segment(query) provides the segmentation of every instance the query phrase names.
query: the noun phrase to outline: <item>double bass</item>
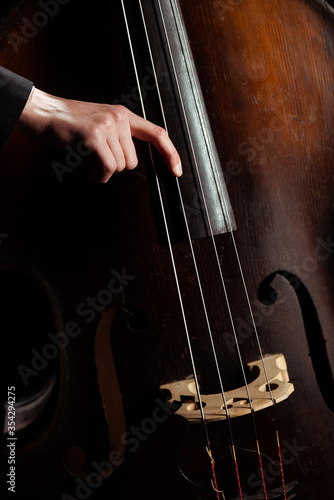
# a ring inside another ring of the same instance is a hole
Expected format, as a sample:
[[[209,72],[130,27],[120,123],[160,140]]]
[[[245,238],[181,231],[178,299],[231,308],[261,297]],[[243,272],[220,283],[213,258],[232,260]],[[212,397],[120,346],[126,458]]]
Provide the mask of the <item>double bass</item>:
[[[17,291],[31,277],[50,300],[38,340],[31,339],[24,367],[37,369],[37,354],[50,358],[44,371],[46,405],[38,417],[17,433],[15,481],[17,498],[146,498],[276,498],[331,499],[333,487],[333,319],[332,212],[333,119],[332,107],[333,11],[326,2],[211,1],[145,1],[97,2],[93,11],[73,0],[56,4],[47,21],[39,2],[22,2],[3,31],[1,64],[30,78],[50,92],[83,98],[124,104],[167,129],[182,156],[185,175],[177,182],[166,173],[162,160],[152,148],[140,145],[140,166],[133,172],[115,177],[105,186],[92,185],[81,178],[70,153],[37,148],[17,132],[2,155],[2,196],[4,225],[2,271],[18,277]],[[51,340],[49,328],[59,336],[57,356],[52,360]],[[55,164],[70,167],[60,179],[55,174]],[[25,50],[35,54],[28,68],[23,66]],[[8,453],[4,434],[3,470],[8,470]],[[36,304],[27,290],[28,312]]]

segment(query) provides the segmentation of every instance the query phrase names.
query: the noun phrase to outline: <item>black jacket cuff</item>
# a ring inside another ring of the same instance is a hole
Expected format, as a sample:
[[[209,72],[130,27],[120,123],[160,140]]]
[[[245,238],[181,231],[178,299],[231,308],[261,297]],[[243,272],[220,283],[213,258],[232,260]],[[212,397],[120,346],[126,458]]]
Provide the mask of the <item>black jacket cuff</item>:
[[[30,81],[4,68],[0,67],[0,152],[8,140],[20,116],[33,88],[33,83]]]

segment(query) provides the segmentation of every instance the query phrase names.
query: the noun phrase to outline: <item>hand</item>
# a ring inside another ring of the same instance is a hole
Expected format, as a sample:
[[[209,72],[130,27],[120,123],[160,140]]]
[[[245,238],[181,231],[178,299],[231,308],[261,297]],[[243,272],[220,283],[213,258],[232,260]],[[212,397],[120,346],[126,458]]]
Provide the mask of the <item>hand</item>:
[[[81,141],[83,147],[88,148],[93,156],[97,156],[98,162],[94,162],[94,170],[98,164],[98,172],[94,177],[99,182],[107,182],[114,173],[135,168],[138,163],[137,155],[132,137],[152,143],[164,157],[169,169],[174,176],[179,177],[182,173],[180,157],[164,129],[140,117],[121,105],[98,104],[60,98],[53,96],[35,88],[25,106],[18,123],[18,127],[27,132],[32,134],[44,142],[57,147],[74,146]]]

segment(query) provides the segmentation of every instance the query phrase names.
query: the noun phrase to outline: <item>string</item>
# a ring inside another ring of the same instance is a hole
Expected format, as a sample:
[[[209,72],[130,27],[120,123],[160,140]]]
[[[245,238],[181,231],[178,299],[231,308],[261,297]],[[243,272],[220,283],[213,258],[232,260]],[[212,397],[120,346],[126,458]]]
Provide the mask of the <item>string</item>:
[[[150,157],[155,177],[159,197],[167,239],[177,291],[180,304],[182,317],[185,330],[194,379],[202,421],[204,429],[207,446],[207,450],[209,455],[213,472],[214,482],[216,486],[216,478],[214,470],[214,461],[212,456],[211,447],[204,410],[204,407],[199,387],[198,377],[194,359],[192,346],[189,333],[188,325],[185,313],[184,307],[175,260],[174,253],[172,247],[168,226],[159,180],[155,168],[154,160],[150,143],[149,145]],[[122,9],[127,33],[133,65],[135,73],[143,116],[146,120],[146,113],[141,90],[138,73],[129,26],[124,3],[124,0],[121,0]],[[219,493],[221,493],[224,500],[225,498],[223,491],[217,491],[217,498],[219,499]]]
[[[254,411],[250,396],[242,359],[237,338],[234,322],[230,306],[227,292],[221,266],[219,262],[219,258],[208,208],[196,157],[193,146],[186,113],[184,107],[179,85],[178,77],[174,62],[173,54],[170,46],[168,34],[165,23],[160,0],[158,0],[159,8],[169,52],[170,59],[172,63],[174,74],[183,111],[183,115],[186,125],[191,147],[194,164],[196,168],[198,178],[211,238],[213,245],[224,293],[237,350],[244,380],[249,403],[252,414],[261,471],[265,497],[267,497],[260,450],[258,438],[255,424]],[[229,230],[232,240],[245,295],[253,327],[267,384],[267,388],[275,411],[276,403],[273,397],[262,350],[247,287],[233,231],[231,220],[228,211],[226,211]],[[285,500],[286,498],[285,484],[281,452],[278,433],[276,414],[275,415],[276,434],[281,470],[282,482]]]
[[[242,500],[242,495],[238,465],[236,457],[234,441],[226,397],[221,376],[221,372],[215,347],[208,313],[197,264],[186,214],[181,190],[178,179],[176,179],[177,187],[181,205],[182,212],[185,223],[186,231],[195,271],[205,317],[215,364],[221,389],[222,397],[230,434],[234,460],[236,471],[238,487],[241,500]],[[168,128],[163,105],[158,81],[150,43],[141,0],[139,0],[139,4],[149,52],[153,70],[163,121],[166,132],[168,133]],[[208,447],[207,451],[211,461],[213,476],[213,489],[218,493],[216,477],[214,466],[214,462],[211,449]],[[167,41],[169,43],[167,33],[165,27],[164,18],[161,9],[160,2],[158,2],[160,10],[161,18],[163,22]],[[173,63],[174,74],[176,78],[175,68]],[[191,138],[188,129],[188,137]],[[249,400],[251,399],[248,391]],[[196,156],[193,154],[194,160]],[[193,150],[192,142],[191,145]],[[228,306],[230,310],[229,303]]]
[[[210,445],[207,428],[199,386],[193,355],[191,343],[181,295],[172,247],[162,199],[159,181],[157,175],[155,174],[160,201],[162,209],[164,222],[166,230],[168,243],[169,248],[173,265],[173,270],[177,285],[177,289],[183,317],[190,354],[192,366],[194,374],[196,390],[198,396],[202,419],[204,424],[206,437],[208,446],[207,447],[208,454],[210,458],[213,471],[214,490],[218,493],[214,468],[214,462]],[[215,347],[214,345],[210,323],[208,315],[197,264],[185,211],[182,195],[179,184],[178,179],[176,179],[183,214],[186,226],[187,234],[192,256],[204,311],[214,357],[222,393],[223,401],[230,432],[239,490],[242,498],[238,468],[236,457],[233,437],[228,409]],[[149,50],[157,88],[164,125],[167,132],[168,130],[163,107],[151,49],[149,41],[145,19],[140,0],[139,3],[148,46]],[[125,17],[126,26],[135,73],[140,95],[142,111],[145,119],[146,117],[145,108],[140,89],[138,73],[135,60],[132,43],[123,0],[122,2],[123,13]],[[248,399],[251,405],[251,400],[247,384]],[[155,166],[150,148],[151,159],[153,167]],[[244,374],[246,385],[247,382]]]
[[[162,199],[159,181],[157,175],[155,175],[163,216],[165,226],[167,234],[168,244],[171,256],[174,274],[176,281],[178,294],[181,306],[183,320],[184,322],[194,376],[197,393],[208,446],[207,450],[211,460],[213,471],[213,476],[215,485],[214,489],[218,493],[214,468],[214,462],[212,456],[203,407],[193,355],[183,304],[175,263],[174,255],[172,249],[166,217]],[[211,329],[196,261],[186,216],[184,208],[182,196],[178,181],[176,178],[183,213],[186,224],[187,232],[200,291],[211,343],[222,391],[222,394],[228,422],[230,428],[230,420],[221,378],[220,370],[212,335]],[[231,312],[217,251],[202,185],[200,181],[203,198],[205,205],[206,215],[209,223],[211,235],[220,272],[228,307],[241,366],[243,373],[249,403],[251,408],[251,412],[254,420],[254,412],[243,367],[241,355],[238,344],[233,318]],[[272,395],[263,357],[261,348],[245,282],[243,273],[232,230],[231,220],[228,218],[231,233],[238,261],[239,269],[241,274],[255,332],[267,381],[268,387],[272,401],[274,401]],[[122,5],[125,22],[139,91],[143,115],[146,118],[145,108],[141,93],[138,74],[124,4],[122,0]],[[260,450],[255,425],[255,421],[253,421],[255,431],[265,496],[267,498]],[[153,60],[143,12],[141,2],[139,1],[143,21],[151,58],[153,68],[155,73],[155,68]],[[241,494],[240,482],[232,433],[231,433],[233,452],[236,467],[239,489]],[[155,74],[155,78],[157,86],[164,123],[167,131],[166,122],[160,95],[157,79]],[[193,153],[199,181],[200,177],[195,155]],[[150,148],[152,165],[154,166],[153,156]],[[169,38],[165,29],[167,42]],[[188,133],[190,141],[192,136]],[[161,10],[160,2],[158,2],[160,10]],[[174,67],[175,78],[177,76]],[[163,16],[161,11],[161,16],[164,21]]]
[[[165,23],[163,12],[162,12],[160,0],[158,0],[159,9],[163,25],[171,62],[173,67],[174,75],[177,86],[182,108],[191,148],[193,160],[196,170],[203,201],[210,234],[219,271],[229,316],[242,373],[251,412],[254,431],[263,486],[265,499],[267,500],[267,495],[261,455],[255,421],[253,404],[250,395],[246,376],[244,368],[236,332],[235,325],[226,287],[221,265],[219,263],[219,258],[207,204],[196,157],[188,124],[187,115],[184,109],[184,105],[181,94],[176,70],[173,55],[170,47],[168,34]],[[233,435],[229,417],[226,417],[229,423],[232,448],[236,472],[239,491],[242,500],[242,493],[238,466]],[[227,211],[227,220],[230,232],[234,242],[232,224]],[[215,358],[217,359],[216,352],[211,333],[211,329],[209,329],[210,333],[210,337]],[[186,219],[181,192],[178,184],[180,198],[185,220]],[[227,409],[226,401],[224,391],[221,384],[224,403],[224,407]],[[243,273],[238,255],[238,261],[239,269],[243,278]],[[219,380],[221,381],[221,373],[217,362]],[[248,303],[250,304],[246,287],[245,289]],[[235,250],[237,254],[236,244],[234,245]],[[263,357],[261,352],[262,362]],[[186,226],[188,230],[187,222]],[[244,278],[243,283],[245,284]],[[268,377],[266,376],[267,382]]]
[[[217,370],[225,408],[227,408],[227,403],[225,397],[225,392],[223,388],[223,384],[220,371],[218,359],[215,347],[207,309],[197,263],[191,238],[189,226],[186,215],[185,208],[179,183],[178,179],[176,179],[178,193],[180,198],[182,213],[185,223],[188,241],[190,248],[198,285],[199,289],[208,331],[213,352],[215,364]],[[157,91],[159,99],[161,111],[165,128],[168,134],[168,129],[163,106],[159,86],[156,75],[154,62],[146,26],[144,13],[143,13],[141,0],[139,0],[139,3],[146,36],[156,84]]]

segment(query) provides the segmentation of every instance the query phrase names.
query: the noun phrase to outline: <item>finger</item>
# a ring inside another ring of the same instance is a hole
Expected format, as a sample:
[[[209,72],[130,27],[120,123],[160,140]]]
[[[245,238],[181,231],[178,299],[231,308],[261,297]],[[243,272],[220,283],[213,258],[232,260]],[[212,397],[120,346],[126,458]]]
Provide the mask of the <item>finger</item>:
[[[124,157],[125,163],[125,167],[130,170],[135,168],[138,164],[138,160],[134,143],[131,134],[131,130],[128,122],[127,127],[123,128],[119,131],[119,143]]]
[[[112,175],[117,171],[117,161],[112,150],[110,148],[107,141],[103,141],[96,147],[94,152],[94,156],[97,157],[96,162],[92,163],[89,169],[93,177],[96,182],[105,183],[109,180]]]
[[[124,152],[118,138],[107,138],[107,144],[110,150],[110,152],[115,162],[115,172],[120,172],[124,170],[126,166],[126,160]]]
[[[132,113],[130,118],[131,134],[134,137],[152,143],[156,148],[164,157],[168,167],[173,175],[177,177],[182,176],[182,169],[181,160],[177,151],[165,130],[142,118]]]

